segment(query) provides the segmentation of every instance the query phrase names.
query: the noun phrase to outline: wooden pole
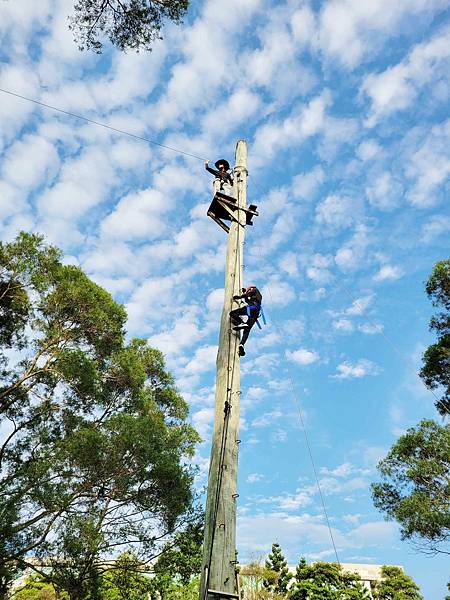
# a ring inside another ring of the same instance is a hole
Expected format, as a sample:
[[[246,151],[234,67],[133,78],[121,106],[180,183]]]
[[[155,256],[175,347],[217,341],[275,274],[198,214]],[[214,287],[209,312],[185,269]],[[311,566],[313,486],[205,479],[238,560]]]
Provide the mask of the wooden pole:
[[[226,260],[224,303],[221,320],[216,369],[215,417],[211,453],[206,508],[203,558],[199,600],[210,600],[207,594],[208,589],[224,592],[223,598],[238,597],[235,585],[236,551],[236,517],[240,398],[240,358],[238,354],[239,334],[232,330],[229,317],[229,311],[238,306],[232,300],[233,295],[239,295],[243,286],[243,253],[246,217],[245,212],[239,210],[235,212],[239,222],[232,221],[229,230]],[[246,208],[247,152],[246,140],[239,140],[236,146],[234,177],[234,192],[239,208]],[[220,600],[217,592],[213,600]]]

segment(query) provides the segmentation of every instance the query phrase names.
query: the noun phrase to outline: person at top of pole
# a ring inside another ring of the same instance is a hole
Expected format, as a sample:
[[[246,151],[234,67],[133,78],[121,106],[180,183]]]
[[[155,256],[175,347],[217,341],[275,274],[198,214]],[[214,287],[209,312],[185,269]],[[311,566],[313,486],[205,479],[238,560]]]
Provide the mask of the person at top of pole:
[[[220,159],[215,162],[216,169],[209,167],[209,161],[205,161],[205,169],[213,175],[214,175],[214,179],[213,186],[215,192],[219,191],[228,195],[232,195],[233,178],[230,172],[230,166],[228,161],[224,159]]]
[[[244,299],[247,305],[230,311],[230,318],[234,326],[233,329],[238,331],[242,330],[243,332],[238,350],[239,356],[245,356],[245,351],[244,347],[249,335],[250,331],[256,322],[261,313],[262,295],[258,288],[254,285],[250,285],[246,288],[242,288],[242,294],[233,296],[233,300],[237,302],[242,299]],[[247,320],[245,323],[241,317],[247,315]]]

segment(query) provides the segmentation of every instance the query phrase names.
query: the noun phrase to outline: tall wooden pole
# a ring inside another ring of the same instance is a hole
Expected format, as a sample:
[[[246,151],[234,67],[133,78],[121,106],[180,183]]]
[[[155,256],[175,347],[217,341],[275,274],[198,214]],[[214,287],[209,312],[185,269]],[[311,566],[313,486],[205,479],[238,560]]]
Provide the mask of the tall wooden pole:
[[[211,452],[206,508],[204,545],[201,582],[199,600],[205,600],[238,597],[235,584],[236,554],[236,516],[240,399],[240,358],[238,354],[239,334],[231,329],[229,311],[238,306],[232,300],[233,295],[239,295],[243,286],[243,256],[246,216],[244,211],[237,210],[235,214],[239,222],[231,222],[228,238],[226,261],[224,305],[222,313],[216,369],[215,418]],[[246,208],[247,152],[246,140],[239,140],[236,147],[234,175],[234,193],[239,208]],[[208,594],[208,590],[224,592],[224,596]]]

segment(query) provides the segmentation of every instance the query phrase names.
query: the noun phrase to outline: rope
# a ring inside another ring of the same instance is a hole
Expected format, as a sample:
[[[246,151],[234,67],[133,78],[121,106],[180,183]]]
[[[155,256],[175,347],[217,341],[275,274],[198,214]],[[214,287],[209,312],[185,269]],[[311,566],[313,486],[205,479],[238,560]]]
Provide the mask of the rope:
[[[46,108],[53,110],[71,117],[73,117],[123,135],[125,135],[171,151],[180,154],[195,158],[199,160],[205,161],[206,159],[192,153],[166,145],[155,141],[145,137],[134,134],[125,130],[119,129],[106,124],[59,108],[26,96],[1,88],[0,87],[0,92],[22,99],[40,106]]]

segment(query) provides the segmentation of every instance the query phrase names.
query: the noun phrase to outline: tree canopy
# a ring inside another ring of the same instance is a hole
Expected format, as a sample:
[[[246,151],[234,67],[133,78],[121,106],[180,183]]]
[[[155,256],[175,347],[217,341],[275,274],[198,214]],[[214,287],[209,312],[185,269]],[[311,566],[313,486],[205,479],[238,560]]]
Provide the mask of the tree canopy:
[[[192,505],[193,470],[186,464],[200,438],[186,421],[188,408],[176,389],[171,375],[166,371],[162,354],[142,340],[124,341],[125,310],[103,289],[88,278],[78,267],[62,264],[59,250],[44,244],[43,237],[21,233],[12,243],[0,244],[0,366],[1,370],[0,411],[6,432],[0,447],[0,585],[4,587],[16,566],[26,564],[27,553],[58,557],[61,564],[54,564],[55,573],[64,568],[66,578],[72,568],[74,585],[81,585],[74,565],[82,563],[87,568],[108,553],[132,546],[150,557],[164,534],[175,529]]]
[[[431,318],[430,329],[438,334],[437,342],[429,346],[423,357],[423,365],[420,374],[426,385],[431,389],[443,389],[442,397],[437,400],[436,406],[441,415],[450,415],[450,409],[450,260],[442,260],[435,265],[426,285],[426,291],[434,306],[442,310]]]
[[[419,586],[414,582],[412,578],[405,574],[401,568],[394,566],[388,566],[384,565],[381,572],[382,577],[381,581],[372,582],[372,592],[374,600],[423,600]]]
[[[101,53],[103,46],[102,38],[107,37],[114,46],[121,50],[151,50],[155,40],[162,39],[161,32],[163,26],[166,21],[173,21],[179,25],[188,8],[189,0],[77,0],[74,6],[74,14],[70,20],[70,26],[80,50],[92,50],[97,53]]]
[[[387,456],[379,463],[378,469],[383,481],[372,485],[373,497],[375,506],[384,512],[388,518],[395,519],[400,525],[402,538],[417,540],[432,551],[439,551],[442,544],[450,540],[450,425],[441,426],[434,421],[423,420],[418,427],[410,428],[394,445]]]
[[[361,581],[359,575],[355,574],[351,574],[343,571],[338,564],[331,563],[319,562],[308,565],[305,559],[301,559],[296,569],[295,580],[290,590],[289,598],[292,600],[370,600],[370,595],[368,590]]]

